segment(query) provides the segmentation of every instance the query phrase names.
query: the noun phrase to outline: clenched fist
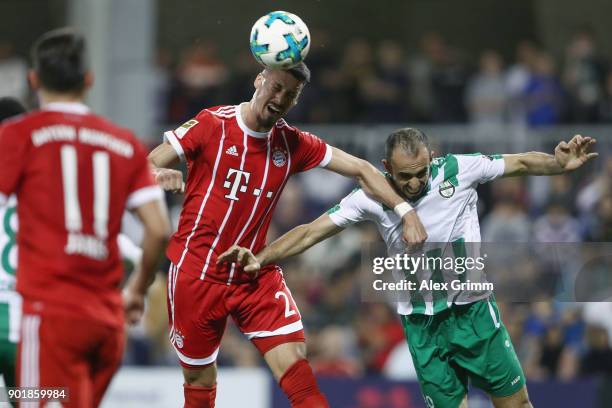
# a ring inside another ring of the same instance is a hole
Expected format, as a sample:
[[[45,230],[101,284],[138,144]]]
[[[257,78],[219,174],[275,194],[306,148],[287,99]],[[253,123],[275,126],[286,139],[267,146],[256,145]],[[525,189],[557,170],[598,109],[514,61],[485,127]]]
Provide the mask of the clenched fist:
[[[169,191],[175,193],[183,193],[185,189],[185,185],[183,181],[183,177],[182,172],[177,170],[164,168],[154,168],[153,172],[155,180],[165,191]]]

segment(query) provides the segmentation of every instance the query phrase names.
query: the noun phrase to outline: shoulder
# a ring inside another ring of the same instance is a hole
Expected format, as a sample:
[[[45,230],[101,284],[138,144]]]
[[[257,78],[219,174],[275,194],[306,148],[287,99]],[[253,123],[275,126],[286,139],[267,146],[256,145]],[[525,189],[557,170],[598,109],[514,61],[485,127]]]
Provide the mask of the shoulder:
[[[432,160],[432,170],[435,172],[442,169],[446,172],[456,174],[461,171],[466,170],[479,162],[484,158],[491,160],[495,160],[496,156],[488,156],[478,152],[477,153],[457,154],[448,154],[441,157],[437,157]]]
[[[5,119],[2,123],[1,128],[13,131],[18,130],[16,131],[30,128],[34,128],[44,124],[48,117],[49,112],[45,111],[37,110],[35,111],[29,112],[18,115]]]
[[[91,126],[93,128],[106,133],[135,145],[141,146],[142,143],[136,134],[131,129],[118,125],[107,118],[99,115],[91,114],[90,117],[91,121],[89,123],[85,122],[82,127],[86,128]]]
[[[381,203],[375,200],[366,194],[362,188],[355,188],[343,199],[341,203],[351,204],[352,206],[357,207],[365,211],[372,212],[383,212],[386,210],[391,210]]]
[[[285,119],[281,118],[275,123],[274,128],[275,132],[280,132],[288,138],[295,140],[311,138],[317,138],[317,136],[307,131],[302,130],[295,126],[289,124]]]
[[[186,134],[195,131],[196,134],[201,134],[214,129],[220,128],[224,122],[232,120],[236,117],[236,106],[231,105],[223,105],[201,110],[197,115],[183,123],[174,130],[174,133],[178,139],[183,139]]]
[[[204,109],[197,114],[195,118],[197,120],[214,120],[218,121],[230,119],[235,117],[237,113],[238,106],[234,105],[220,105],[218,106],[212,107]]]

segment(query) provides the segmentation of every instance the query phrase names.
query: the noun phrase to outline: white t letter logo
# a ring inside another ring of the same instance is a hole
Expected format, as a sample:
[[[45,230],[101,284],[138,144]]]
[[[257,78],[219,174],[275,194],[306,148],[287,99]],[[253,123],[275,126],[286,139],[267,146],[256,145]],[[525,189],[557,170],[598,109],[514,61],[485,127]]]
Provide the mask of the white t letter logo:
[[[240,192],[246,192],[250,176],[250,173],[230,168],[227,175],[226,180],[224,183],[224,188],[230,188],[230,192],[224,197],[232,200],[240,200],[236,195],[239,189]],[[244,174],[245,179],[243,185],[240,185]],[[235,173],[235,176],[233,182],[230,180]]]

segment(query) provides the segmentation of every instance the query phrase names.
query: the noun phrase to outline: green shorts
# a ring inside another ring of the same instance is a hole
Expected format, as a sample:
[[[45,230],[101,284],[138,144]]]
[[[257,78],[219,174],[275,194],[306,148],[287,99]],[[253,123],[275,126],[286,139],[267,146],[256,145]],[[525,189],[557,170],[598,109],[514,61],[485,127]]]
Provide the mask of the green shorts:
[[[0,372],[7,387],[15,387],[15,372],[16,350],[19,334],[19,322],[21,314],[21,299],[17,293],[10,291],[0,291]]]
[[[15,387],[15,361],[17,350],[17,344],[14,339],[10,338],[10,332],[9,328],[10,320],[10,304],[0,302],[0,374],[4,379],[5,387]]]
[[[495,301],[486,299],[466,305],[456,306],[432,316],[422,314],[401,316],[409,347],[425,401],[428,408],[453,408],[459,406],[467,392],[469,382],[491,395],[498,397],[509,396],[519,391],[525,384],[525,377],[507,331],[501,320]]]

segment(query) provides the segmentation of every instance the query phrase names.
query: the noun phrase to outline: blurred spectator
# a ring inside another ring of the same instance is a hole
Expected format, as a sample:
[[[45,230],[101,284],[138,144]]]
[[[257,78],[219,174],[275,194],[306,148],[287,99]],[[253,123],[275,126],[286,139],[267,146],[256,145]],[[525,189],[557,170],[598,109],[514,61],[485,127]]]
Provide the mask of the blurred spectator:
[[[360,364],[360,360],[356,357],[357,353],[355,347],[355,336],[352,330],[347,327],[333,325],[327,327],[322,330],[315,336],[316,342],[316,349],[310,348],[311,352],[315,355],[312,359],[312,363],[313,369],[317,375],[328,376],[355,377],[362,374],[362,368]]]
[[[412,110],[410,120],[421,122],[428,122],[432,120],[434,104],[434,98],[432,86],[433,65],[437,55],[443,52],[444,45],[444,41],[439,33],[431,32],[424,35],[420,41],[420,49],[419,53],[410,57],[408,66],[411,85],[409,95]]]
[[[528,40],[524,40],[517,45],[516,52],[516,61],[508,70],[506,76],[506,87],[510,97],[509,106],[509,114],[510,122],[516,124],[524,124],[526,120],[526,112],[523,100],[523,95],[528,85],[532,75],[539,52],[536,46]]]
[[[4,40],[0,40],[0,94],[4,97],[11,97],[16,98],[23,102],[27,100],[28,88],[27,77],[28,67],[25,61],[21,58],[14,54],[14,48],[12,44]]]
[[[377,65],[371,75],[362,79],[360,83],[360,91],[363,101],[366,121],[376,123],[385,122],[398,123],[406,120],[408,85],[408,77],[404,63],[404,57],[402,47],[396,42],[388,40],[382,42],[377,48]]]
[[[153,70],[153,79],[152,89],[154,101],[154,118],[157,124],[162,126],[172,122],[168,116],[168,112],[170,93],[172,84],[171,61],[171,57],[168,50],[161,48],[158,49]]]
[[[612,194],[605,194],[599,201],[595,209],[595,211],[588,225],[587,235],[588,241],[603,242],[612,242]]]
[[[328,80],[333,80],[337,81],[337,91],[341,92],[345,95],[347,119],[353,121],[361,121],[366,113],[363,99],[360,93],[360,87],[364,80],[368,79],[374,75],[375,68],[373,60],[373,50],[371,45],[367,40],[357,38],[351,40],[345,47],[340,65],[336,76],[332,75]]]
[[[563,334],[561,328],[558,326],[552,326],[546,330],[542,340],[539,362],[544,378],[553,378],[557,377],[560,360],[565,346],[563,342]]]
[[[611,299],[606,299],[609,301],[603,302],[586,302],[583,306],[583,318],[585,323],[589,326],[601,327],[607,331],[609,347],[612,347],[612,304]]]
[[[465,97],[464,94],[469,72],[461,54],[458,50],[450,48],[444,41],[440,41],[432,50],[431,59],[433,68],[431,77],[434,102],[432,117],[435,122],[444,123],[457,123],[466,122],[467,116],[464,101]]]
[[[307,204],[305,199],[303,190],[298,180],[293,179],[288,181],[283,193],[280,197],[277,206],[273,219],[279,234],[283,234],[296,226],[310,221],[311,219],[306,212]]]
[[[360,318],[357,322],[356,328],[362,355],[366,364],[366,368],[369,373],[381,373],[389,357],[396,346],[405,340],[403,329],[395,312],[386,305],[382,304],[366,304],[361,309]]]
[[[555,63],[551,56],[547,54],[540,54],[535,61],[534,71],[528,82],[523,94],[524,101],[526,109],[526,116],[528,125],[533,127],[557,124],[561,117],[563,106],[563,90],[559,81],[556,75]]]
[[[176,73],[176,77],[171,94],[169,120],[178,123],[188,119],[198,113],[201,109],[221,103],[220,98],[223,85],[227,79],[229,73],[227,68],[217,55],[217,49],[214,42],[199,42],[184,51]]]
[[[581,362],[581,373],[584,375],[602,375],[612,376],[612,350],[608,333],[605,328],[595,325],[590,325],[587,329],[586,335],[587,351],[584,355]]]
[[[253,83],[256,75],[264,68],[257,63],[248,48],[235,55],[231,65],[232,71],[226,84],[223,89],[225,103],[232,104],[238,104],[242,102],[250,100],[254,92],[254,87]]]
[[[575,33],[567,47],[563,80],[570,97],[569,100],[570,104],[569,111],[572,120],[579,123],[596,121],[598,116],[598,106],[602,96],[602,88],[607,68],[607,64],[598,53],[592,32],[586,28]]]
[[[534,226],[534,235],[535,241],[540,242],[560,243],[567,242],[580,242],[581,235],[580,224],[570,213],[568,209],[560,202],[556,201],[551,201],[548,206],[544,215],[536,219]]]
[[[495,203],[491,212],[482,220],[482,238],[484,242],[529,242],[531,233],[531,228],[530,221],[523,208],[524,196],[525,193],[522,186],[522,181],[517,178],[507,178],[496,181],[492,186],[492,196]]]
[[[602,169],[594,174],[594,179],[580,190],[576,200],[576,204],[579,211],[584,214],[590,213],[597,205],[600,199],[605,195],[612,192],[612,156],[600,159],[603,163]]]
[[[491,127],[499,126],[505,122],[509,97],[503,74],[503,62],[501,57],[497,52],[489,50],[483,53],[480,58],[479,70],[469,83],[466,94],[466,102],[470,117],[471,122],[480,127],[484,127],[488,130],[492,130]]]
[[[315,306],[315,314],[314,319],[311,319],[311,327],[320,328],[331,325],[348,325],[352,323],[359,303],[359,300],[356,294],[358,280],[353,272],[354,262],[347,267],[335,270],[326,282],[323,288],[322,295],[319,301]]]

